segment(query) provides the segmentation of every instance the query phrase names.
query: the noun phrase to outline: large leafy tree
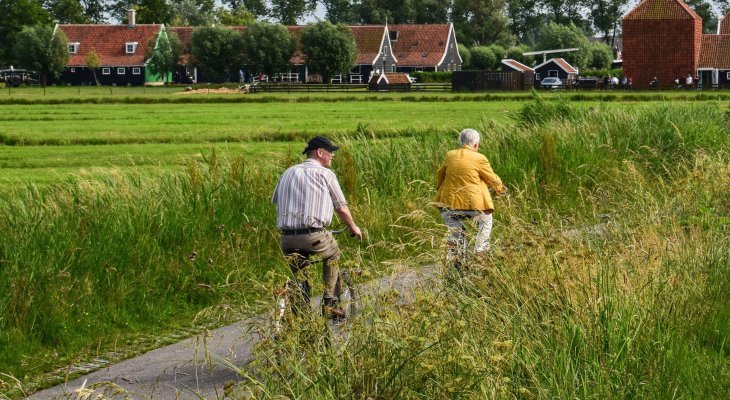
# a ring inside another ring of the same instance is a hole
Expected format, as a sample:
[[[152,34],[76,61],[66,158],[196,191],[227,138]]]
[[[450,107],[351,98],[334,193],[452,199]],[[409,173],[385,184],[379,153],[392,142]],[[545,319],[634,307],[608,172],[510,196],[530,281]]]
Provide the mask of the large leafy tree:
[[[509,28],[512,34],[516,36],[521,43],[532,45],[536,43],[538,30],[545,20],[544,14],[541,11],[542,1],[538,0],[507,0],[506,14],[509,22]]]
[[[256,19],[255,15],[251,13],[247,8],[241,7],[230,10],[224,7],[220,7],[215,10],[215,19],[221,24],[225,26],[245,26],[253,23]]]
[[[182,44],[173,31],[164,31],[159,37],[159,39],[155,38],[151,39],[147,49],[147,54],[144,56],[149,60],[148,67],[152,73],[156,74],[163,77],[163,81],[168,82],[168,78],[174,71],[179,64],[180,56],[182,52]]]
[[[316,1],[312,0],[271,0],[270,15],[284,25],[295,25],[299,19],[303,18],[304,16],[313,13],[316,7]]]
[[[571,48],[577,48],[580,50],[556,55],[554,56],[564,58],[575,67],[582,68],[587,65],[589,52],[588,45],[588,41],[580,28],[577,27],[573,24],[565,25],[561,25],[554,22],[550,22],[541,29],[540,34],[539,41],[537,46],[539,50],[545,50]]]
[[[628,0],[592,0],[587,3],[590,9],[590,15],[592,19],[593,25],[597,32],[601,33],[606,44],[613,45],[613,40],[615,37],[621,17],[624,13]]]
[[[24,27],[50,23],[51,19],[49,14],[43,7],[39,0],[0,0],[0,65],[8,65],[14,63],[14,45],[17,41],[17,37]]]
[[[291,34],[285,26],[266,22],[255,22],[247,26],[247,28],[243,33],[243,39],[245,44],[244,49],[247,64],[254,65],[258,71],[268,74],[273,74],[285,71],[288,67],[291,58],[294,53],[295,47],[295,43]]]
[[[83,6],[79,0],[51,0],[46,4],[51,14],[54,21],[64,24],[77,23],[85,23],[89,22],[89,18],[85,15],[85,11]]]
[[[215,81],[222,82],[229,78],[235,70],[243,64],[242,56],[244,49],[242,35],[237,32],[227,28],[210,26],[198,29],[193,32],[190,44],[190,50],[193,60],[193,64],[200,68],[201,72]]]
[[[571,23],[580,28],[587,33],[591,33],[591,25],[589,20],[584,16],[587,14],[586,9],[586,4],[589,4],[592,0],[544,0],[544,4],[550,18],[554,22],[561,24],[566,25]]]
[[[509,31],[507,16],[504,14],[505,4],[505,0],[454,0],[452,12],[452,18],[457,34],[458,41],[467,45],[471,45],[475,44],[482,45],[496,43],[504,45],[509,45],[513,43],[514,39]]]
[[[354,67],[357,55],[357,51],[355,41],[351,31],[347,26],[340,24],[335,25],[327,21],[309,25],[303,30],[301,38],[302,50],[306,57],[309,70],[313,73],[321,74],[326,81],[334,74],[346,73]]]
[[[264,17],[269,14],[269,10],[266,4],[266,0],[223,0],[223,3],[227,5],[230,9],[233,14],[240,12],[244,10],[249,12],[255,17]]]
[[[215,15],[214,10],[215,4],[214,0],[175,0],[170,3],[172,18],[171,24],[174,26],[206,26],[215,23]]]
[[[105,0],[81,0],[80,2],[83,7],[84,13],[90,23],[103,23],[105,20],[105,15],[107,7]]]
[[[321,0],[321,3],[325,11],[325,15],[327,20],[333,23],[351,23],[357,21],[356,13],[352,3],[350,0]]]
[[[387,22],[391,24],[407,24],[444,23],[448,21],[449,12],[451,5],[451,0],[417,0],[401,1],[379,0],[360,0],[352,5],[358,22],[365,23],[383,24]]]
[[[18,62],[19,66],[29,69],[39,71],[42,85],[46,86],[49,75],[56,77],[62,72],[69,59],[67,38],[61,30],[56,30],[52,27],[47,25],[38,25],[31,27],[27,27],[22,30],[17,37],[15,58]]]
[[[154,23],[159,23],[169,24],[173,18],[173,12],[172,5],[165,0],[140,0],[137,6],[137,23],[149,24]]]

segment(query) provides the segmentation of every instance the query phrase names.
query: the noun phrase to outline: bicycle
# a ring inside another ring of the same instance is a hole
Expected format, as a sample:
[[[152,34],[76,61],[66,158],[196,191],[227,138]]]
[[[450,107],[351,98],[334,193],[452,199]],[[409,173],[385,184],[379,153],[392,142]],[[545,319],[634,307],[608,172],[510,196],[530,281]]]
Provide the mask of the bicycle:
[[[289,279],[286,285],[275,290],[276,307],[271,318],[271,324],[274,336],[278,336],[284,329],[285,321],[299,314],[301,310],[311,311],[310,297],[312,289],[307,281],[298,283],[293,279]],[[326,310],[334,314],[333,322],[337,324],[343,323],[357,313],[360,308],[360,298],[358,290],[355,286],[355,277],[363,275],[363,270],[359,268],[343,268],[338,271],[338,277],[335,289],[337,295],[336,299],[340,307],[336,309]],[[311,261],[311,266],[322,260],[311,260],[312,255],[302,251],[301,255]],[[345,232],[347,228],[329,230],[334,236]]]

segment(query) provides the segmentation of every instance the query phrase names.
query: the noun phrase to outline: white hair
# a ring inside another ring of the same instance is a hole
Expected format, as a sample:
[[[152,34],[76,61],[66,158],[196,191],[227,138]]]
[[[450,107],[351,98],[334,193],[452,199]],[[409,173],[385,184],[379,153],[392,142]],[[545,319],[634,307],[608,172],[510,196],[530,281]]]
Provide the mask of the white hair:
[[[467,145],[472,146],[475,144],[480,142],[480,136],[479,132],[473,129],[464,129],[460,134],[459,138],[461,145]]]

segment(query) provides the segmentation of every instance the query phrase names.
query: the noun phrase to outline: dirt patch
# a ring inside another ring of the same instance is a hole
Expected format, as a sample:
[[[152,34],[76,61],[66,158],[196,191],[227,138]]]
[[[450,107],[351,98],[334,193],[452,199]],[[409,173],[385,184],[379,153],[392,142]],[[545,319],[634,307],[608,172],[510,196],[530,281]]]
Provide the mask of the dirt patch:
[[[186,90],[182,92],[177,92],[174,94],[181,94],[185,95],[194,94],[244,94],[248,93],[248,89],[244,87],[240,89],[234,89],[228,88],[222,87],[224,88],[215,88],[207,89],[209,88],[201,89],[196,89]]]

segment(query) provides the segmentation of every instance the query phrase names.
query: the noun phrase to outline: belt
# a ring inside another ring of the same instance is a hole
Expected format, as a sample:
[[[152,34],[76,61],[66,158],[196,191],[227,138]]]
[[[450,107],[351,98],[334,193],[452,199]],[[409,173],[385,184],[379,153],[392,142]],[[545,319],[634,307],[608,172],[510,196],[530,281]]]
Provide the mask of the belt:
[[[322,231],[325,229],[323,228],[302,228],[300,229],[282,229],[281,231],[282,235],[296,235],[309,234]]]

